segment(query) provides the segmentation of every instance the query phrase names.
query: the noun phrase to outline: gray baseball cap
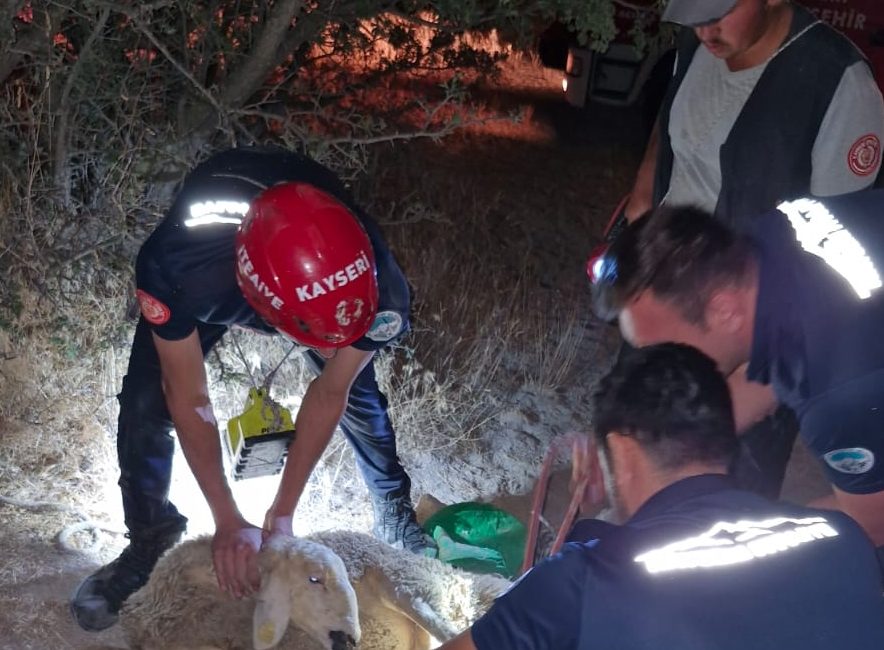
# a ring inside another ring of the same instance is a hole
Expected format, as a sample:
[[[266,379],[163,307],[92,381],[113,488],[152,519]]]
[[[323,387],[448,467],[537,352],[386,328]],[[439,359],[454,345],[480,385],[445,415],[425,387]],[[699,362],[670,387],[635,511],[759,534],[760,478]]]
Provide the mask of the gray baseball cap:
[[[716,21],[726,15],[736,4],[737,0],[670,0],[662,16],[662,21],[676,23],[688,26],[693,26]]]

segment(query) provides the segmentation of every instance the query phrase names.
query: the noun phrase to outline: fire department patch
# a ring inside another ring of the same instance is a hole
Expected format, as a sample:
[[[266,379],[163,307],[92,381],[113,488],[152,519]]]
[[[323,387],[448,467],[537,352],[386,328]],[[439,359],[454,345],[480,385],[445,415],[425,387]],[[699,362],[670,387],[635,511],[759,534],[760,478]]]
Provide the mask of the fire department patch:
[[[383,311],[378,313],[372,325],[366,335],[370,339],[379,342],[385,342],[390,340],[402,331],[403,323],[402,315],[394,311]]]
[[[142,314],[147,321],[155,325],[160,325],[165,324],[169,320],[171,313],[169,308],[163,303],[143,290],[136,290],[136,295],[140,308]]]
[[[879,138],[874,134],[866,134],[858,139],[851,147],[848,154],[848,163],[850,168],[853,173],[859,176],[868,176],[877,170],[881,154],[881,144]]]
[[[834,450],[824,454],[823,458],[828,465],[839,472],[851,474],[862,474],[867,472],[875,466],[875,457],[873,452],[867,449],[858,447]]]

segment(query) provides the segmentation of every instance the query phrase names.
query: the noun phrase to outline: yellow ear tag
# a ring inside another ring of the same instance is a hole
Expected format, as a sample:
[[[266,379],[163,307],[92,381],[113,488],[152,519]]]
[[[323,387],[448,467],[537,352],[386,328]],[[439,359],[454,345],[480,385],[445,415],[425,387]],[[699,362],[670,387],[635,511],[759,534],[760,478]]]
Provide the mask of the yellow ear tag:
[[[275,634],[275,627],[274,623],[270,621],[267,621],[262,624],[257,632],[258,639],[262,644],[269,645],[274,640]]]

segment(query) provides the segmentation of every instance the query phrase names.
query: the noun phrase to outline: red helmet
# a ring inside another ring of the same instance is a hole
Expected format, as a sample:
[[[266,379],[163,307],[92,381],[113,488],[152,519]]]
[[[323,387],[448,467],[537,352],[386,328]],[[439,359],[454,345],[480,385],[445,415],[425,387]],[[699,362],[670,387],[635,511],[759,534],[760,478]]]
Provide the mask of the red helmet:
[[[348,346],[367,332],[377,312],[378,291],[374,253],[366,232],[352,212],[336,198],[308,184],[291,182],[272,187],[255,198],[236,235],[236,279],[248,302],[263,319],[277,329],[304,345],[317,348],[338,348]]]

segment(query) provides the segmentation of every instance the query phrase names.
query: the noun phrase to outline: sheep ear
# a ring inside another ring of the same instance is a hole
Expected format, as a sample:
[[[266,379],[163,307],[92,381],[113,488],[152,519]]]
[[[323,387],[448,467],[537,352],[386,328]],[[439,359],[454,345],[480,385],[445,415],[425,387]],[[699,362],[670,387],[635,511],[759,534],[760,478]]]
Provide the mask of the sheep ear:
[[[291,591],[283,577],[272,574],[263,576],[261,589],[256,597],[256,603],[253,618],[253,643],[255,650],[266,650],[276,646],[284,634],[289,622],[291,610]]]

